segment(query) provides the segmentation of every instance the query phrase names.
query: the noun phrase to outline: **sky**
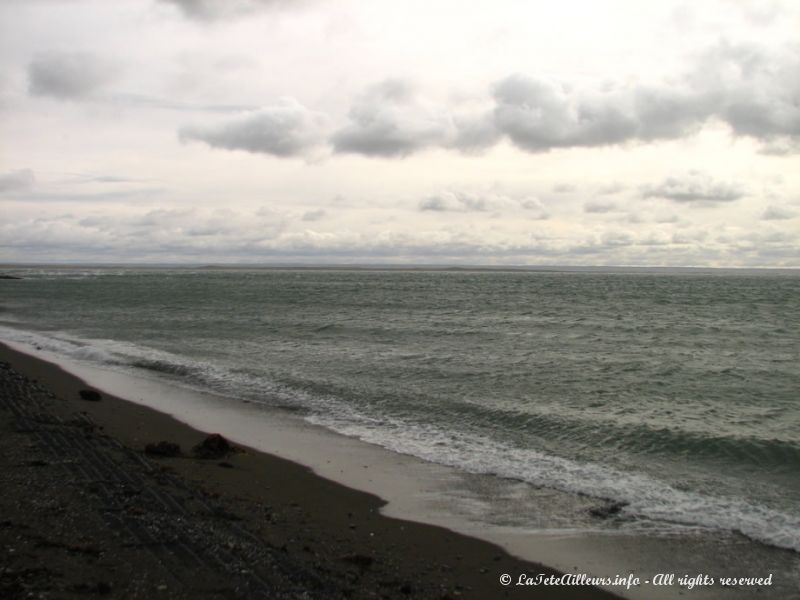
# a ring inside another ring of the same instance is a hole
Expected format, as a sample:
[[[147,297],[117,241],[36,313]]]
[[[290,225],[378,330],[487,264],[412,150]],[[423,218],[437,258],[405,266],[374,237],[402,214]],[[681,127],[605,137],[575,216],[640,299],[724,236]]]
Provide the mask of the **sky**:
[[[638,0],[403,0],[0,0],[0,262],[347,264],[589,265],[747,267],[800,267],[800,4],[789,0],[714,0],[642,2]]]

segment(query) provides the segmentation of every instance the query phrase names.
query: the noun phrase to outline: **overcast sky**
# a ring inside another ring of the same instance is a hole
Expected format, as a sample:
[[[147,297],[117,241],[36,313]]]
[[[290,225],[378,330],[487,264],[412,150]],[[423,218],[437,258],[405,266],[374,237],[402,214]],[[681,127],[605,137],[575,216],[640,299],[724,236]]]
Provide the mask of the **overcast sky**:
[[[469,0],[0,0],[0,261],[407,263],[728,266],[800,266],[800,5],[795,1]]]

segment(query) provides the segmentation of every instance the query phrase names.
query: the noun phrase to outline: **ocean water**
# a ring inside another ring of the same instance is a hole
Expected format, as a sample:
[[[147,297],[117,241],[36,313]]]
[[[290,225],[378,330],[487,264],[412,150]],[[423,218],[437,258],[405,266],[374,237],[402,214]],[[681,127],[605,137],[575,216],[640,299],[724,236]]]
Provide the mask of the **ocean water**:
[[[30,343],[77,360],[114,369],[153,374],[179,384],[215,392],[234,401],[244,400],[291,412],[308,421],[388,449],[473,473],[625,504],[614,522],[665,531],[671,526],[734,532],[764,545],[800,553],[800,274],[789,272],[525,272],[191,269],[27,269],[10,271],[24,279],[0,281],[0,339]]]

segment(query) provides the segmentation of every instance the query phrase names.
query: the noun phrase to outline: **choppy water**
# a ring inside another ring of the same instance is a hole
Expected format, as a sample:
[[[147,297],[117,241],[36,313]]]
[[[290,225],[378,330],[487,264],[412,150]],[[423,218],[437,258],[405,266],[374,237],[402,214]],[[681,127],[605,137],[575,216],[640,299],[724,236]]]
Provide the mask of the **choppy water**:
[[[492,474],[567,491],[627,502],[622,517],[727,529],[774,546],[800,551],[800,276],[790,273],[428,272],[232,270],[30,269],[16,271],[24,280],[0,282],[0,339],[28,341],[75,358],[117,368],[143,370],[227,395],[291,409],[310,421],[382,446],[470,472]]]

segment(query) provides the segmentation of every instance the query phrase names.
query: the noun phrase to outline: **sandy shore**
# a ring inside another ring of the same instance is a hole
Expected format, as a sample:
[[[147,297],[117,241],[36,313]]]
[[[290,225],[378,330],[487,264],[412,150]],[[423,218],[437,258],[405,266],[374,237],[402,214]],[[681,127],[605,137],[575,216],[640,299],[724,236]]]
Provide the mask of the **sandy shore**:
[[[303,466],[248,448],[213,459],[196,459],[191,449],[207,436],[166,415],[105,393],[99,401],[82,399],[79,392],[90,386],[59,367],[0,345],[0,425],[2,432],[3,493],[0,498],[0,597],[69,598],[96,594],[122,598],[571,598],[615,598],[610,593],[590,587],[504,587],[498,582],[501,574],[553,575],[553,570],[516,559],[496,546],[434,526],[381,516],[382,499],[321,478]],[[165,440],[180,445],[181,456],[159,457],[144,453],[145,445]]]

